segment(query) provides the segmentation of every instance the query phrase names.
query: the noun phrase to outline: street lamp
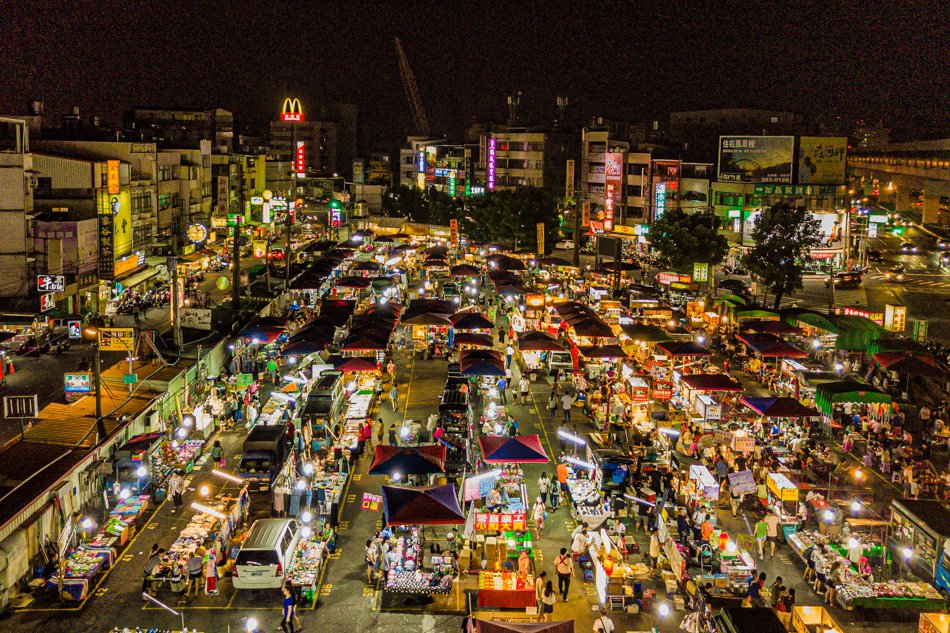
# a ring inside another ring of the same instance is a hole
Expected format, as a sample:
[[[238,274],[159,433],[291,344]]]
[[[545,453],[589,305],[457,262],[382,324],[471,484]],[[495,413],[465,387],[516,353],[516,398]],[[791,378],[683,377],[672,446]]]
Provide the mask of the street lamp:
[[[95,408],[97,431],[101,440],[105,440],[107,434],[102,416],[101,389],[101,362],[100,339],[100,334],[98,330],[93,328],[88,328],[84,331],[95,339],[93,343],[95,352],[94,358],[93,377],[93,385],[95,393]]]

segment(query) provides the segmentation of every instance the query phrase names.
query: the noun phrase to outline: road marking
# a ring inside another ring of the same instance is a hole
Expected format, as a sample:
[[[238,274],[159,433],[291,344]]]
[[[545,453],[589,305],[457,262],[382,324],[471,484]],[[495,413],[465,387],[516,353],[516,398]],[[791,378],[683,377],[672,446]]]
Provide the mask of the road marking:
[[[349,529],[350,527],[349,521],[340,521],[337,528],[338,531],[345,531]]]
[[[355,502],[356,495],[354,494],[350,494],[346,496],[346,503],[350,503]]]

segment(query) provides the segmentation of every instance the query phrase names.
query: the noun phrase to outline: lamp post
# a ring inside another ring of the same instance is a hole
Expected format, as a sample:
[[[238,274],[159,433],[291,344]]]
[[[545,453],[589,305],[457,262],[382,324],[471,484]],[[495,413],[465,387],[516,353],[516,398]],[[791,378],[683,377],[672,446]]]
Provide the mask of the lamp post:
[[[287,98],[284,101],[281,116],[281,121],[289,123],[291,134],[290,152],[291,156],[291,181],[292,185],[291,194],[288,199],[287,207],[286,230],[285,269],[285,291],[289,289],[290,278],[291,252],[292,205],[296,205],[297,195],[297,174],[298,168],[297,159],[296,124],[304,120],[304,116],[299,98]]]
[[[95,408],[97,432],[100,436],[100,440],[104,440],[106,436],[106,432],[102,414],[101,391],[101,363],[100,334],[98,330],[94,329],[87,329],[85,333],[94,336],[93,346],[95,351],[93,367],[93,385],[95,396]]]

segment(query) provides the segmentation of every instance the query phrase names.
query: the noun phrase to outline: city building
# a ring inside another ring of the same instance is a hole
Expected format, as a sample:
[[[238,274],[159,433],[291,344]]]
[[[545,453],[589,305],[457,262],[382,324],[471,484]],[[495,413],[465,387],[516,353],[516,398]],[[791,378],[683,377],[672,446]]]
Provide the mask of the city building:
[[[544,188],[558,195],[564,195],[567,159],[578,159],[578,135],[558,130],[554,131],[543,128],[502,128],[480,134],[477,167],[478,180],[489,190],[511,190],[523,185]]]
[[[354,104],[335,103],[308,109],[304,103],[304,119],[298,122],[272,121],[269,126],[269,151],[282,159],[289,160],[298,153],[291,146],[292,140],[303,144],[304,168],[303,172],[320,176],[342,175],[348,178],[352,176],[353,161],[357,156],[357,108]]]
[[[723,108],[706,110],[673,112],[669,114],[668,137],[678,145],[682,159],[713,163],[717,158],[718,137],[724,134],[751,135],[789,135],[801,133],[802,120],[800,116],[791,112],[744,108]]]
[[[598,129],[584,128],[581,132],[581,151],[579,175],[574,178],[579,181],[578,185],[581,199],[589,205],[590,217],[596,222],[603,222],[607,199],[607,186],[606,165],[608,154],[618,156],[622,171],[614,175],[622,185],[613,193],[613,223],[617,225],[642,223],[649,221],[651,164],[652,153],[632,150],[629,142],[615,138],[608,127]]]
[[[0,117],[3,133],[0,137],[0,234],[4,235],[0,243],[0,297],[24,297],[32,286],[32,246],[28,240],[28,224],[33,218],[33,197],[37,182],[31,150],[28,123],[19,118]]]
[[[211,141],[214,150],[228,152],[233,148],[234,132],[234,120],[232,112],[219,108],[209,110],[139,106],[135,106],[124,113],[125,133],[129,140],[153,141],[163,148],[199,148],[202,141]]]
[[[474,146],[448,143],[445,139],[429,139],[422,137],[408,137],[408,147],[400,149],[400,186],[424,189],[430,187],[444,192],[451,196],[471,194],[473,185],[474,161],[473,153],[477,150]]]

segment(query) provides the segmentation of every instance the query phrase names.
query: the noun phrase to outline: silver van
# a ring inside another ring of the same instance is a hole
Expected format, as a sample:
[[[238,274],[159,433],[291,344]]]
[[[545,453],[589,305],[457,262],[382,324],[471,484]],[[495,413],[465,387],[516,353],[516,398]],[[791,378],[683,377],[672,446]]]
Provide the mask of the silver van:
[[[257,520],[252,524],[235,560],[233,579],[233,584],[236,589],[264,589],[281,587],[292,562],[299,537],[299,523],[296,519],[280,518]]]

